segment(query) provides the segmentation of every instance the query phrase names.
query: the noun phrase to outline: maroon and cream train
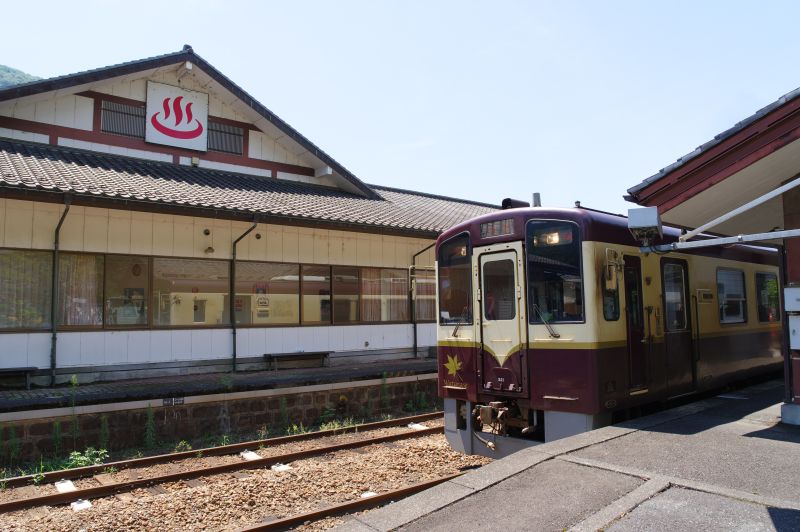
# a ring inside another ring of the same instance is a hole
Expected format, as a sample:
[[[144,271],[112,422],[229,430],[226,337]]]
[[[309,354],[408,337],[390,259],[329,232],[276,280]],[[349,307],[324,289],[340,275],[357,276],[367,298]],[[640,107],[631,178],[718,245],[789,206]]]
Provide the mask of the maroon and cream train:
[[[445,432],[452,447],[466,453],[499,457],[539,441],[549,441],[609,424],[615,411],[716,387],[732,380],[782,368],[778,285],[779,254],[773,250],[748,246],[700,249],[691,253],[643,254],[628,230],[626,217],[585,209],[516,208],[482,216],[449,229],[437,241],[438,362],[439,392],[445,403]],[[680,232],[667,228],[662,243],[676,241]]]

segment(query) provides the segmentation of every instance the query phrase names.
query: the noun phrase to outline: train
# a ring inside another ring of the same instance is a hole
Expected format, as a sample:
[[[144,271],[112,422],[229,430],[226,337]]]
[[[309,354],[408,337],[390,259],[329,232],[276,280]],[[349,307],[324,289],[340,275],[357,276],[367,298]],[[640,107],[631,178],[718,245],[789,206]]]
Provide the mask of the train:
[[[582,207],[570,208],[519,207],[501,210],[460,223],[443,233],[436,241],[438,392],[444,403],[446,436],[450,445],[461,453],[500,457],[528,447],[605,426],[637,410],[678,397],[719,388],[735,380],[782,370],[782,330],[779,299],[780,253],[774,248],[744,245],[698,248],[685,252],[643,253],[627,226],[627,217]],[[677,242],[682,230],[664,226],[664,234],[652,244]]]

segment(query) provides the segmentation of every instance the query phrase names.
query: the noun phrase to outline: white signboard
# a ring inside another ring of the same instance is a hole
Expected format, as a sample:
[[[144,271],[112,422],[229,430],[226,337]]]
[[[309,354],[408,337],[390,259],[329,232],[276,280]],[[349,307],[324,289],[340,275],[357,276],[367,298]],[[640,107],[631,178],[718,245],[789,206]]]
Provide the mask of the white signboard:
[[[201,151],[207,151],[208,103],[208,94],[186,90],[182,88],[148,81],[147,88],[146,121],[146,131],[145,138],[146,142],[160,144]]]

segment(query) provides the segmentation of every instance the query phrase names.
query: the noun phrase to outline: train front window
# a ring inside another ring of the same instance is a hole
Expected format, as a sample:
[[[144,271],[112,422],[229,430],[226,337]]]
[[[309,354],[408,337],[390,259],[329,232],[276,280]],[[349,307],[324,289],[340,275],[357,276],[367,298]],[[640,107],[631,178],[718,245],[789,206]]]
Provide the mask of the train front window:
[[[532,220],[527,223],[526,234],[528,280],[529,320],[533,323],[579,322],[584,320],[584,310],[582,288],[580,241],[578,226],[569,222]]]
[[[450,324],[472,324],[471,285],[471,255],[468,235],[464,234],[455,237],[443,244],[438,251],[439,307],[439,323],[443,325]]]

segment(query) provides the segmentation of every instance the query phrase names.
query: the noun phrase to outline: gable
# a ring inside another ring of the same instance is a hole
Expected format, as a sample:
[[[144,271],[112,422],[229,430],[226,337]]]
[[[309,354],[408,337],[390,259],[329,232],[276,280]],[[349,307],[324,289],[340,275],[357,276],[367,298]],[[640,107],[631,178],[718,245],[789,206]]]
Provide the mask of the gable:
[[[378,198],[376,193],[320,149],[222,75],[188,48],[179,53],[0,90],[0,137],[86,149],[94,151],[281,179],[332,188],[370,198]],[[148,83],[177,88],[207,96],[209,126],[214,125],[216,138],[221,138],[221,149],[191,149],[148,142],[140,135],[140,127],[119,126],[119,116],[125,124],[135,123],[140,117],[130,117],[132,109],[137,114],[146,107]]]

